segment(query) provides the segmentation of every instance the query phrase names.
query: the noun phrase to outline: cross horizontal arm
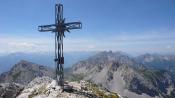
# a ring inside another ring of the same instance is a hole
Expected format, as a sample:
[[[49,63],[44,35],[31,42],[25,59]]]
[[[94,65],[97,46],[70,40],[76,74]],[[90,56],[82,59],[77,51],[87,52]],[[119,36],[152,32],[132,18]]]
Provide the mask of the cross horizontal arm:
[[[71,22],[69,23],[65,23],[65,25],[67,30],[74,29],[81,29],[82,27],[82,23],[80,22]]]
[[[55,24],[50,24],[52,25],[46,25],[38,26],[38,31],[42,32],[46,32],[50,31],[55,32],[56,28]]]

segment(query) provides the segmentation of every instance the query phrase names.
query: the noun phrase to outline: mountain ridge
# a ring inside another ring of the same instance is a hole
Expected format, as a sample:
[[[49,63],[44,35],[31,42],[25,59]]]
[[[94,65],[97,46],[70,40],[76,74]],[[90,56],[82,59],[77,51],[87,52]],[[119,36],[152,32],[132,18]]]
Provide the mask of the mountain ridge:
[[[169,91],[166,89],[170,89],[172,87],[174,88],[175,82],[175,78],[174,78],[172,73],[166,70],[152,69],[151,69],[144,64],[139,62],[136,62],[135,58],[127,55],[127,54],[119,52],[114,52],[108,51],[110,52],[102,52],[83,61],[78,62],[78,63],[73,66],[73,74],[83,74],[85,78],[82,79],[93,81],[97,84],[101,85],[110,90],[113,91],[119,92],[121,95],[125,96],[129,96],[132,98],[144,98],[161,97],[161,96],[169,98],[169,97],[174,96],[175,92],[173,88]],[[141,95],[146,94],[145,97]]]
[[[10,71],[2,73],[0,76],[0,83],[9,83],[16,82],[14,83],[24,84],[24,85],[28,83],[36,77],[47,76],[52,77],[50,78],[54,78],[55,77],[54,73],[55,74],[53,69],[50,68],[45,66],[36,64],[31,62],[29,62],[25,60],[22,60],[16,64],[12,67]]]

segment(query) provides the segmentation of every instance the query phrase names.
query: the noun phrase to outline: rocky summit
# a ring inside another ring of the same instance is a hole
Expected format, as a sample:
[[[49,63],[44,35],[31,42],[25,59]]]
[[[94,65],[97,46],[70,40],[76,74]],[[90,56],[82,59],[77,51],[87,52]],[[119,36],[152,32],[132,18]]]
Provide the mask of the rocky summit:
[[[27,85],[26,85],[24,89],[21,93],[21,94],[16,97],[18,98],[55,98],[60,95],[62,91],[61,87],[58,86],[56,81],[48,77],[38,77],[36,78]]]
[[[67,89],[63,91],[63,89],[59,86],[57,84],[56,80],[53,79],[48,77],[37,77],[26,86],[25,87],[23,91],[16,97],[19,98],[99,98],[97,94],[93,93],[95,92],[89,89],[89,86],[86,86],[87,83],[84,81],[80,83],[76,82],[66,82],[65,87],[67,87],[69,86],[69,90],[68,87]],[[105,98],[119,98],[118,96],[113,94],[109,95],[110,93],[106,91],[106,93],[108,93]],[[102,92],[100,93],[104,95],[106,95],[102,93]],[[97,88],[96,89],[97,91]]]

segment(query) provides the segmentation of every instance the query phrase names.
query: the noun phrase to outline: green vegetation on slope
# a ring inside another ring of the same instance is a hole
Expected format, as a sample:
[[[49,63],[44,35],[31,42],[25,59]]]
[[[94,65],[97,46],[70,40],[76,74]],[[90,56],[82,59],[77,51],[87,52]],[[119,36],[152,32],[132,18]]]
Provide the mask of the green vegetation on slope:
[[[96,95],[97,97],[102,98],[119,98],[118,94],[113,92],[110,92],[100,86],[97,85],[90,82],[89,82],[86,84],[87,90],[92,91],[92,93]]]

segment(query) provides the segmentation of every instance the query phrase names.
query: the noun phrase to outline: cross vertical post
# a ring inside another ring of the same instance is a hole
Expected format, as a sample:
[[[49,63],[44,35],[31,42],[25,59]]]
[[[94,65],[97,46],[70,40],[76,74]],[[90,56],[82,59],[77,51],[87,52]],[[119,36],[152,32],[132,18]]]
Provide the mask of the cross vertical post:
[[[55,60],[56,70],[56,78],[59,86],[60,85],[63,89],[64,87],[64,63],[63,46],[63,39],[65,36],[65,34],[63,33],[67,32],[65,31],[70,32],[71,29],[81,29],[82,27],[82,26],[81,22],[73,22],[65,23],[65,18],[63,18],[63,5],[61,4],[56,4],[55,7],[55,24],[47,25],[38,26],[38,30],[41,32],[54,32],[55,34],[55,58],[54,62]]]

